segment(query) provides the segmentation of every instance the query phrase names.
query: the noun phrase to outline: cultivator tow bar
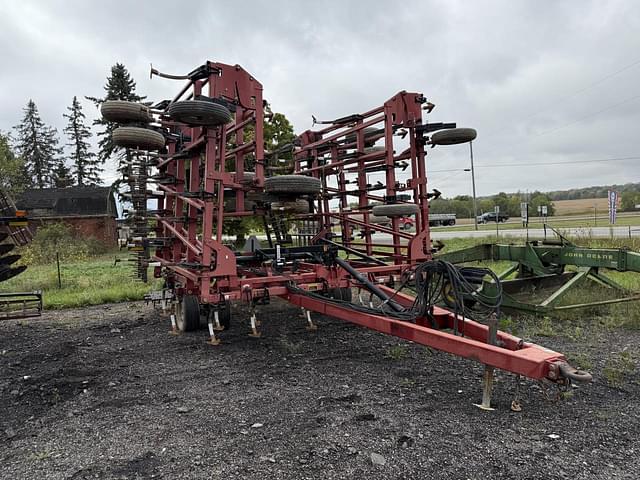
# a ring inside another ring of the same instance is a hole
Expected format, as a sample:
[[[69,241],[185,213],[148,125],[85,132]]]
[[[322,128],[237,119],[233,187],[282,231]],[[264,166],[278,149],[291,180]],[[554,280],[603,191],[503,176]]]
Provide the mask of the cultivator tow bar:
[[[568,366],[563,355],[494,330],[501,295],[480,297],[478,315],[488,320],[485,324],[437,306],[445,291],[457,297],[469,292],[470,284],[448,263],[433,261],[428,216],[429,200],[440,193],[428,191],[424,147],[468,142],[476,136],[474,129],[456,128],[455,124],[423,123],[423,112],[430,113],[434,107],[422,94],[401,91],[380,106],[363,113],[321,122],[322,129],[302,132],[293,144],[294,175],[268,176],[281,149],[265,151],[264,124],[266,104],[261,84],[240,66],[209,62],[186,75],[168,75],[152,69],[152,76],[186,80],[186,84],[172,100],[164,100],[149,108],[128,102],[108,101],[101,107],[104,119],[121,124],[114,132],[115,144],[131,149],[129,167],[124,172],[131,196],[145,201],[133,202],[128,216],[138,223],[129,245],[137,254],[136,273],[144,281],[147,267],[152,265],[155,278],[164,278],[166,294],[150,296],[149,301],[174,303],[175,330],[183,332],[199,329],[202,317],[209,326],[209,344],[220,344],[219,332],[231,327],[230,301],[245,301],[250,307],[250,335],[260,337],[259,307],[277,296],[301,307],[308,327],[313,330],[311,310],[486,364],[484,407],[489,405],[494,367],[536,379],[565,385],[571,380],[587,380],[591,377]],[[224,243],[223,231],[225,222],[250,216],[264,217],[268,248],[264,248],[255,238],[244,252]],[[400,216],[416,215],[416,234],[400,231]],[[375,242],[373,232],[387,232],[392,238],[390,250]],[[388,217],[390,226],[371,223],[373,217]],[[369,183],[370,174],[384,175],[384,181]],[[415,289],[415,297],[402,292],[405,287]],[[397,179],[396,171],[404,171],[405,180]],[[144,165],[136,161],[136,154],[146,159]],[[147,208],[149,201],[156,201],[153,210]]]
[[[4,192],[0,191],[0,282],[11,279],[26,270],[25,265],[15,266],[22,256],[14,252],[14,247],[28,244],[33,238],[28,226],[28,219],[25,212],[16,209],[14,204]],[[42,295],[40,291],[33,292],[0,293],[0,320],[40,316],[42,311]]]

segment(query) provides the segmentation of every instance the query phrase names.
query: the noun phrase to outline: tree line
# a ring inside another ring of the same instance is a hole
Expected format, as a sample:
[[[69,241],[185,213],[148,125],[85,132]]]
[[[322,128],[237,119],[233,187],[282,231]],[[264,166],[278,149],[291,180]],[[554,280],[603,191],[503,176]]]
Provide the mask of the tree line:
[[[95,186],[104,184],[102,176],[105,164],[115,158],[120,164],[127,153],[112,143],[112,133],[117,125],[100,118],[94,120],[91,126],[87,125],[86,117],[78,97],[74,96],[70,105],[62,115],[67,120],[63,131],[65,142],[62,146],[57,129],[46,124],[42,119],[35,102],[30,98],[23,110],[23,117],[19,124],[14,127],[11,133],[0,132],[0,187],[14,196],[25,189],[64,188],[72,186]],[[97,106],[108,100],[140,101],[146,98],[136,94],[136,84],[123,64],[117,63],[112,67],[104,87],[105,93],[104,97],[84,97]],[[93,137],[92,126],[98,126],[98,152],[94,151],[91,140]]]
[[[521,212],[521,203],[526,201],[529,205],[529,216],[538,216],[538,207],[543,205],[547,206],[547,215],[551,216],[555,214],[555,209],[552,201],[548,194],[543,192],[535,191],[536,192],[526,194],[520,193],[509,194],[502,192],[496,195],[489,197],[477,198],[477,215],[488,212],[493,212],[496,206],[499,206],[500,212],[512,217],[520,216]],[[430,213],[455,213],[458,218],[473,218],[474,214],[473,209],[473,198],[467,195],[461,195],[449,199],[441,197],[430,202]]]

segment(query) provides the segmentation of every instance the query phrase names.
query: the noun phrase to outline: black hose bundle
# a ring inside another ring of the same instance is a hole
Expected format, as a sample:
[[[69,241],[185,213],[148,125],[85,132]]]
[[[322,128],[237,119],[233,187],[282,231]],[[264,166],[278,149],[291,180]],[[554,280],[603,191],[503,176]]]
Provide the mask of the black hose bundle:
[[[398,289],[386,299],[373,306],[360,305],[339,299],[329,298],[322,294],[301,289],[292,282],[288,287],[292,292],[317,298],[361,312],[391,317],[403,321],[415,322],[416,318],[424,317],[433,319],[433,306],[442,302],[446,304],[454,311],[456,319],[465,317],[482,320],[499,311],[502,299],[502,288],[499,278],[491,269],[476,267],[459,267],[442,260],[431,260],[418,265],[404,275],[406,279]],[[406,287],[412,288],[415,292],[415,300],[411,306],[400,311],[390,307],[390,303],[398,293]],[[481,291],[484,276],[489,276],[496,285],[495,295],[488,295]],[[456,325],[455,331],[464,331]]]

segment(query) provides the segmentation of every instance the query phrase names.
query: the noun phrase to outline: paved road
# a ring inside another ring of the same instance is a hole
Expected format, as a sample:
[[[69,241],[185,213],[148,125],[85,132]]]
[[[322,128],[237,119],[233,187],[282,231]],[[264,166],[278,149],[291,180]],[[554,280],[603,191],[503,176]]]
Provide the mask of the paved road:
[[[568,228],[560,229],[562,234],[571,237],[589,237],[608,238],[612,236],[618,238],[629,237],[629,227],[625,226],[618,227],[594,227]],[[431,238],[435,240],[442,240],[456,238],[473,238],[496,237],[496,230],[470,230],[440,231],[436,228],[432,228],[431,233]],[[524,238],[528,235],[526,229],[507,229],[498,231],[501,238]],[[373,235],[373,238],[376,243],[391,243],[391,236],[387,234],[378,233]],[[529,238],[544,238],[545,234],[544,229],[537,229],[529,229]],[[640,227],[631,227],[631,235],[635,237],[640,237]],[[554,237],[555,233],[549,229],[547,231],[547,237]]]

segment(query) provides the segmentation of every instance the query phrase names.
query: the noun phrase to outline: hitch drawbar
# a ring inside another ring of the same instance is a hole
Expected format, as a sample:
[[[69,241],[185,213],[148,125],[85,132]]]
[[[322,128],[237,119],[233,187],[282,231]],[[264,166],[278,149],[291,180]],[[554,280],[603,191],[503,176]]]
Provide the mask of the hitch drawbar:
[[[464,337],[445,331],[453,329],[455,323],[461,321],[460,316],[456,319],[454,313],[439,307],[434,307],[433,316],[438,328],[433,328],[431,319],[419,318],[414,323],[398,320],[385,316],[362,312],[355,314],[353,309],[317,298],[295,293],[290,293],[284,296],[289,302],[300,307],[420,344],[459,356],[472,359],[489,366],[537,380],[545,379],[558,383],[565,383],[565,379],[580,382],[587,382],[591,380],[591,375],[571,367],[563,355],[535,344],[526,342],[519,338],[504,332],[497,331],[495,346],[489,342],[489,326],[464,318]],[[398,304],[409,307],[413,302],[413,297],[396,291],[394,299]],[[394,290],[384,286],[378,286],[382,291],[390,295]]]

